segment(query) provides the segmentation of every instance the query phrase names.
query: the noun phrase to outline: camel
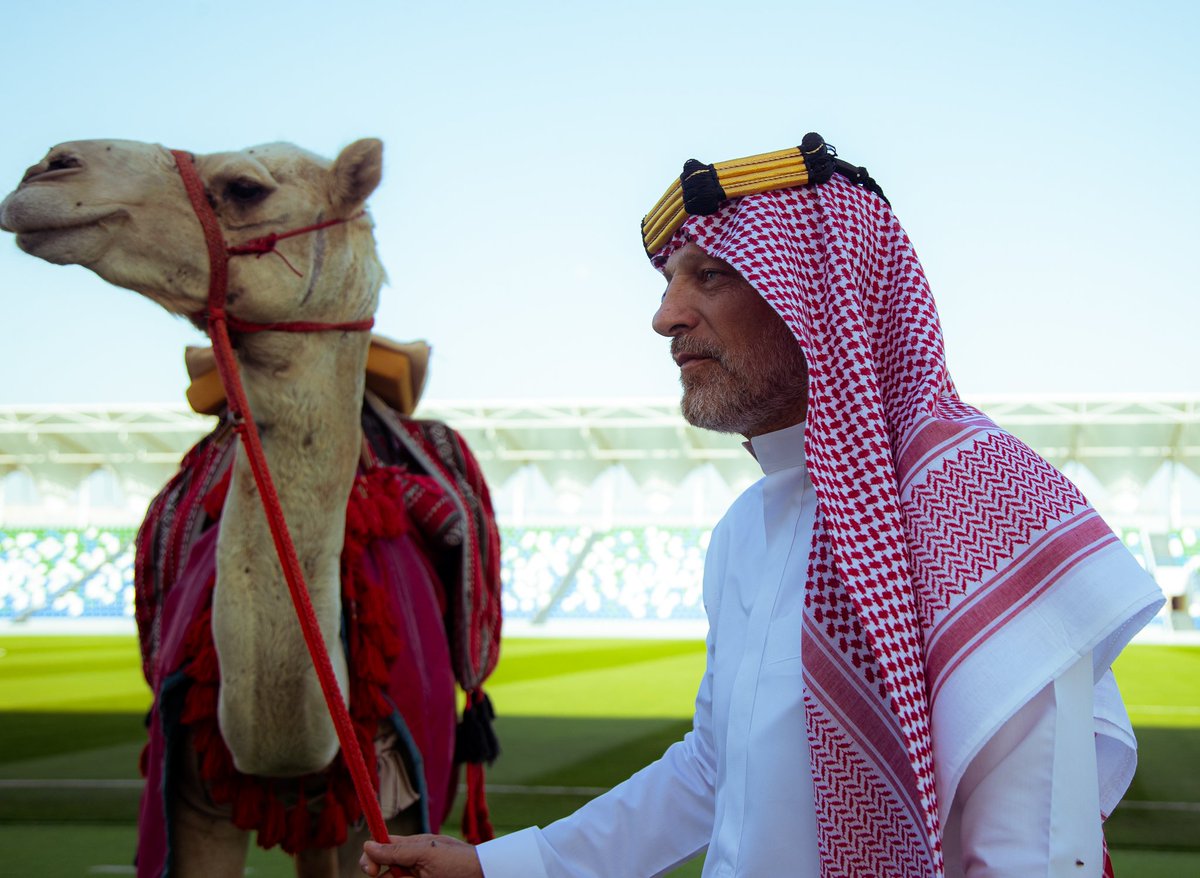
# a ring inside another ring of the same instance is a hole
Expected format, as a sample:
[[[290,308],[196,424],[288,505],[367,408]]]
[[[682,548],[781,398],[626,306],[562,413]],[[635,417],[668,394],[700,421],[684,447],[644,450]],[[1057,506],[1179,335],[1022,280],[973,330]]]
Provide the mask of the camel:
[[[418,424],[365,388],[371,337],[367,331],[236,331],[234,337],[238,368],[344,702],[358,705],[357,735],[379,751],[373,779],[392,791],[392,826],[437,831],[456,785],[454,676],[486,714],[478,687],[495,662],[498,616],[496,535],[487,494],[468,451],[444,425]],[[138,539],[138,622],[146,676],[156,694],[139,837],[138,875],[242,875],[250,827],[265,846],[283,841],[303,878],[353,874],[364,833],[350,825],[357,813],[338,770],[338,741],[288,594],[245,454],[227,418],[184,459],[183,470],[153,504]],[[342,221],[277,243],[271,252],[229,260],[227,312],[241,321],[274,324],[290,321],[344,324],[372,317],[384,278],[364,204],[381,180],[382,143],[368,138],[348,145],[332,163],[286,143],[191,157],[228,244],[330,220]],[[19,248],[53,264],[78,264],[204,328],[210,268],[204,236],[171,151],[157,145],[111,139],[61,143],[27,171],[18,188],[0,204],[0,228],[15,233]],[[452,500],[453,513],[430,532],[412,504],[430,497]],[[399,570],[408,578],[379,596],[366,587]],[[495,610],[481,640],[466,635],[486,606]],[[364,567],[357,594],[342,581],[348,564]],[[462,596],[457,590],[482,584],[487,594]],[[405,672],[424,675],[419,685],[399,682]],[[401,609],[416,615],[401,621],[387,614]],[[442,556],[430,548],[448,533]],[[165,810],[166,827],[153,825]]]

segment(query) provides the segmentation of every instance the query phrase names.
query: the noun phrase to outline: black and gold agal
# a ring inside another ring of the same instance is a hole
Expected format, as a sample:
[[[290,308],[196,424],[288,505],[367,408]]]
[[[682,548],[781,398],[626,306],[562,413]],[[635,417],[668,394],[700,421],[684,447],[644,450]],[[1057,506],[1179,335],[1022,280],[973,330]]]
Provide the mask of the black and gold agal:
[[[652,255],[660,249],[689,216],[710,215],[726,200],[773,190],[826,182],[836,172],[887,200],[881,189],[863,167],[856,167],[837,157],[836,149],[825,142],[819,134],[810,132],[803,139],[800,146],[707,165],[695,159],[687,160],[679,179],[672,184],[642,221],[642,237],[647,254]]]

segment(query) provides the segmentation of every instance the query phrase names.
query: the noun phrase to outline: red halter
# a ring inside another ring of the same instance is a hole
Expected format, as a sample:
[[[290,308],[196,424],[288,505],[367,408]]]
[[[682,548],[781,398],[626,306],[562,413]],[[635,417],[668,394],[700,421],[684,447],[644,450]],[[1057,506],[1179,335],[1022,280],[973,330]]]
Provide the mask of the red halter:
[[[240,378],[229,337],[229,330],[244,332],[273,331],[305,332],[314,331],[367,331],[373,324],[373,319],[335,324],[292,322],[265,324],[238,320],[225,313],[228,257],[235,255],[272,253],[278,240],[353,220],[362,214],[328,221],[282,233],[272,234],[235,247],[227,246],[218,221],[189,153],[172,150],[180,176],[205,235],[210,267],[208,302],[205,312],[207,331],[212,342],[218,371],[227,393],[230,412],[247,454],[287,584],[353,782],[359,802],[375,841],[386,843],[389,835],[346,707],[343,701],[307,590],[302,571],[267,464]]]

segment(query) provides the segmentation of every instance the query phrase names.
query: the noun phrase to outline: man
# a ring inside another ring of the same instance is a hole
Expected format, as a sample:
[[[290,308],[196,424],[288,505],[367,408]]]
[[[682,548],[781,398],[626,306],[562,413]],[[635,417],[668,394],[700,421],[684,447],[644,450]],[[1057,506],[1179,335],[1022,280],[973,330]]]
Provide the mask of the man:
[[[798,148],[705,167],[694,160],[642,223],[647,252],[668,282],[653,328],[668,338],[682,377],[684,414],[695,425],[744,435],[765,476],[736,501],[714,531],[704,569],[708,659],[691,732],[650,766],[565,819],[475,847],[427,835],[366,847],[364,871],[378,875],[378,863],[402,865],[418,876],[656,876],[706,849],[705,876],[882,876],[1099,876],[1107,869],[1100,826],[1133,776],[1134,740],[1108,668],[1116,654],[1162,603],[1158,590],[1073,486],[1030,450],[959,400],[946,370],[936,310],[913,249],[874,180],[843,161],[815,134]]]

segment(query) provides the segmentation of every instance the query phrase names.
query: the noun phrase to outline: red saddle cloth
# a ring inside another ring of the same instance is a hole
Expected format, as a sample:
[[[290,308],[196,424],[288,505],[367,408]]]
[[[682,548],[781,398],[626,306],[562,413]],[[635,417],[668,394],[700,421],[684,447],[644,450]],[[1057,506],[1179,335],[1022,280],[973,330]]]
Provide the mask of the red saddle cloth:
[[[408,420],[373,400],[364,408],[363,425],[371,460],[361,466],[348,504],[342,560],[343,642],[350,669],[350,715],[375,785],[374,740],[381,723],[395,728],[403,762],[419,796],[424,829],[436,833],[453,803],[460,761],[491,761],[496,748],[465,747],[456,729],[455,683],[465,689],[471,714],[467,736],[476,738],[486,702],[480,687],[498,659],[500,612],[499,537],[482,471],[461,438],[442,423]],[[170,861],[170,801],[189,736],[197,751],[199,771],[215,804],[229,807],[234,824],[256,832],[261,847],[280,845],[288,852],[339,845],[361,813],[349,772],[339,754],[327,771],[299,779],[270,779],[238,773],[216,725],[218,666],[211,635],[211,603],[216,571],[216,538],[237,439],[224,422],[185,456],[180,471],[152,503],[138,536],[135,573],[136,609],[145,675],[155,695],[142,767],[146,780],[139,819],[138,876],[163,875]],[[469,835],[490,837],[482,786],[482,766],[469,764],[468,804],[463,817]]]

